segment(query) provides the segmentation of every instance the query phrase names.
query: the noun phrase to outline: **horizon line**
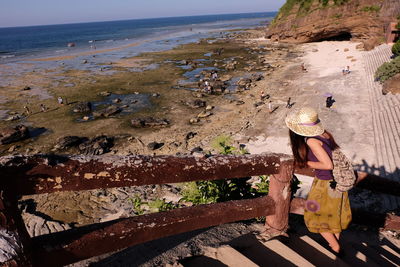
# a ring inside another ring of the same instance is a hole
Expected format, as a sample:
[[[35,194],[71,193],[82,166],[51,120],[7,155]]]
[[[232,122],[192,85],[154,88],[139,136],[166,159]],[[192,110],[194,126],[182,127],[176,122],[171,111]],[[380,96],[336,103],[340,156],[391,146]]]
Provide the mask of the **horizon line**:
[[[259,12],[254,12],[234,13],[230,13],[208,14],[197,15],[181,16],[177,16],[155,17],[138,18],[134,19],[118,19],[114,20],[94,21],[90,21],[72,22],[53,24],[38,24],[30,25],[8,26],[0,26],[0,29],[10,28],[31,27],[51,26],[66,25],[80,24],[91,23],[112,22],[122,21],[137,20],[159,19],[170,18],[174,18],[195,17],[208,16],[229,15],[250,14],[272,13],[275,13],[279,11],[263,11],[261,12],[257,11]]]

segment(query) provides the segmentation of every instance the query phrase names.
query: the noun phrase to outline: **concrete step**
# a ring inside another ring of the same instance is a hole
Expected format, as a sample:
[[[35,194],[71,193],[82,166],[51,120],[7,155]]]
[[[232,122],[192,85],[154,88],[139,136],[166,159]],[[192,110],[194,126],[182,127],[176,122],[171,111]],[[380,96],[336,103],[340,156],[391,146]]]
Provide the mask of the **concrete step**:
[[[289,261],[296,266],[305,266],[303,267],[310,266],[315,266],[310,262],[284,244],[278,240],[277,239],[273,239],[263,243],[263,245],[272,251],[276,252],[275,253],[283,256]]]
[[[228,245],[224,245],[217,248],[207,247],[203,249],[204,251],[204,256],[218,261],[226,266],[237,267],[255,267],[259,266],[235,249]],[[183,265],[186,266],[194,266],[192,265]],[[207,265],[203,265],[201,266],[205,266]]]
[[[282,242],[300,255],[316,266],[332,267],[335,266],[350,266],[342,260],[334,255],[331,251],[324,247],[313,239],[306,235],[301,236],[293,234],[291,234],[289,238],[285,241]]]
[[[241,237],[231,241],[229,244],[253,262],[262,267],[273,266],[293,267],[294,266],[315,266],[310,262],[300,255],[288,247],[278,240],[260,241],[253,235],[245,235]]]

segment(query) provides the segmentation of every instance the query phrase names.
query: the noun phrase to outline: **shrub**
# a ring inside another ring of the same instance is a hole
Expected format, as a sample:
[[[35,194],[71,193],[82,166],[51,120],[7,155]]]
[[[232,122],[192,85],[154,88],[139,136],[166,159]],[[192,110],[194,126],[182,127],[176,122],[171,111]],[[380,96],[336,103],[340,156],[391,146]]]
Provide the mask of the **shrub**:
[[[361,9],[361,11],[366,12],[379,12],[381,8],[382,7],[375,5],[371,5],[373,6],[366,6]]]
[[[380,66],[377,70],[375,74],[375,79],[379,81],[380,83],[384,83],[387,80],[391,78],[397,74],[400,73],[400,56],[397,57],[389,62],[387,62]]]
[[[400,40],[398,40],[392,47],[392,53],[396,56],[400,56]]]

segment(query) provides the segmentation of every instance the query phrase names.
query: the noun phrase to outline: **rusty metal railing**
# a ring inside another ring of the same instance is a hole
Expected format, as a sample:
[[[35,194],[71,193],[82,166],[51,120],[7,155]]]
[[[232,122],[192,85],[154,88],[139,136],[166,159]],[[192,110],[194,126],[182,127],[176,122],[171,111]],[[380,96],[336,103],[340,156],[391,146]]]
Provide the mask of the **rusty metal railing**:
[[[301,199],[290,200],[290,182],[293,176],[293,161],[289,156],[281,154],[266,154],[262,155],[223,156],[219,155],[201,158],[190,156],[181,157],[173,156],[136,156],[120,157],[116,156],[100,157],[74,157],[47,155],[5,157],[0,158],[0,189],[2,193],[0,200],[0,235],[12,236],[12,243],[15,253],[11,253],[6,264],[44,266],[60,266],[163,237],[230,222],[266,216],[266,225],[270,231],[280,232],[287,229],[289,212],[301,214],[303,209],[303,203]],[[30,238],[25,227],[16,201],[23,195],[49,193],[61,191],[74,191],[116,187],[185,182],[203,180],[231,179],[266,174],[271,175],[269,195],[261,198],[225,202],[177,209],[166,212],[144,215],[85,226],[61,232]],[[390,181],[360,172],[360,186],[369,189],[376,189],[396,195],[400,194],[400,183],[391,182],[390,189],[386,187]],[[310,170],[296,170],[296,173],[311,174]],[[396,222],[397,218],[390,217],[387,221]]]

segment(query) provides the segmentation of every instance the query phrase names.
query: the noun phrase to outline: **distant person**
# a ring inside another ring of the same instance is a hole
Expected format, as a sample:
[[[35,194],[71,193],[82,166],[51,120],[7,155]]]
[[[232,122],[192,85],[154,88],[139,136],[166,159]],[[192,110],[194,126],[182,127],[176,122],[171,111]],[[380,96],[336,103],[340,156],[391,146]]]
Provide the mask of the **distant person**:
[[[336,102],[336,100],[334,100],[332,96],[328,96],[326,99],[326,106],[327,108],[331,108],[332,107],[334,102]]]
[[[59,105],[63,105],[64,103],[64,102],[62,98],[62,97],[59,96],[57,99]]]
[[[307,68],[305,67],[305,63],[302,63],[301,66],[301,68],[303,72],[307,72]]]
[[[289,97],[287,101],[286,109],[287,108],[291,108],[292,104],[291,106],[291,97]]]
[[[40,104],[41,113],[42,112],[46,112],[47,109],[45,105],[44,104]]]
[[[213,71],[212,74],[212,78],[213,80],[217,80],[218,78],[218,73],[215,71]]]
[[[28,104],[27,104],[25,105],[24,106],[24,107],[26,115],[29,115],[30,114],[30,110],[28,106]]]
[[[315,176],[311,188],[304,206],[304,222],[310,232],[315,233],[319,233],[328,243],[332,251],[335,255],[340,256],[342,251],[339,241],[341,232],[347,228],[352,219],[350,204],[348,196],[348,192],[342,192],[337,190],[332,171],[333,169],[332,152],[339,147],[330,133],[325,130],[319,119],[316,111],[309,107],[304,107],[299,110],[293,112],[286,117],[285,121],[286,125],[289,129],[289,134],[291,146],[296,166],[300,168],[311,168],[315,170]]]
[[[268,106],[269,113],[272,113],[273,112],[273,108],[272,101],[269,101]]]
[[[350,67],[348,66],[347,65],[345,70],[346,74],[350,74]]]

